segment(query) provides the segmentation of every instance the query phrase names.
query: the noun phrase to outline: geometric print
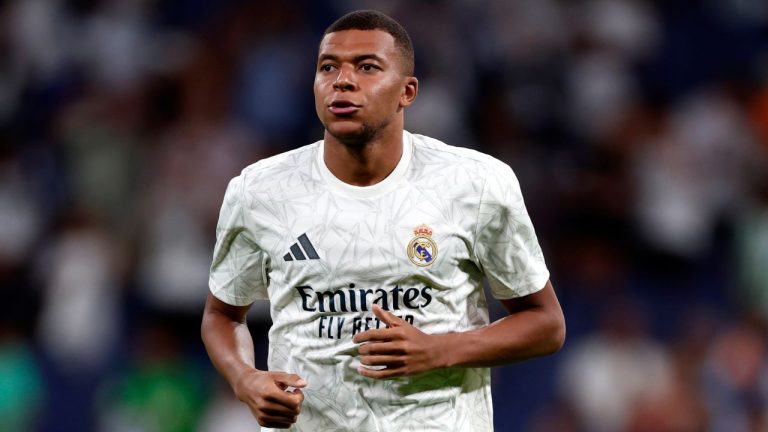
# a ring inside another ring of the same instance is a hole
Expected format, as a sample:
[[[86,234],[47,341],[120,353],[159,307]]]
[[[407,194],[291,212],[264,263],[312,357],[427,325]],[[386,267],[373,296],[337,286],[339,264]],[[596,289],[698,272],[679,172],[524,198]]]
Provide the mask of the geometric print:
[[[269,368],[297,374],[308,380],[301,416],[290,431],[492,431],[492,408],[489,368],[448,368],[411,377],[377,380],[366,378],[356,373],[360,363],[352,335],[382,325],[370,311],[374,302],[430,334],[472,330],[488,324],[487,302],[483,290],[483,280],[487,278],[493,297],[505,299],[527,295],[541,289],[550,277],[516,178],[509,166],[490,156],[405,131],[403,135],[403,154],[393,173],[374,186],[358,187],[341,182],[324,166],[322,141],[257,162],[243,170],[227,187],[220,215],[209,282],[211,294],[231,305],[248,305],[257,300],[269,300],[272,325],[269,331]],[[437,253],[427,266],[416,265],[408,256],[416,228],[429,234]]]

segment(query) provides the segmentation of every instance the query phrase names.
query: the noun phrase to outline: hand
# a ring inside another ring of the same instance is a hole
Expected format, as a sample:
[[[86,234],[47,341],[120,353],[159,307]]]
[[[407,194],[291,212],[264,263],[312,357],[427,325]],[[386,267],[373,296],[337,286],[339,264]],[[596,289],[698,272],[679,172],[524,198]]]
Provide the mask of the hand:
[[[287,428],[297,421],[304,395],[300,389],[306,387],[307,382],[296,374],[290,374],[282,372],[263,371],[252,369],[239,378],[235,386],[235,395],[242,401],[247,404],[259,424],[264,427],[279,428]],[[287,391],[287,387],[293,387],[293,391]]]
[[[382,321],[387,324],[390,328],[369,330],[356,335],[352,340],[356,343],[362,343],[358,350],[362,364],[366,366],[386,366],[382,369],[372,369],[362,366],[357,370],[361,375],[372,378],[385,378],[417,374],[446,366],[440,356],[445,353],[445,346],[440,346],[440,336],[426,334],[398,317],[374,304],[372,308],[375,315]]]

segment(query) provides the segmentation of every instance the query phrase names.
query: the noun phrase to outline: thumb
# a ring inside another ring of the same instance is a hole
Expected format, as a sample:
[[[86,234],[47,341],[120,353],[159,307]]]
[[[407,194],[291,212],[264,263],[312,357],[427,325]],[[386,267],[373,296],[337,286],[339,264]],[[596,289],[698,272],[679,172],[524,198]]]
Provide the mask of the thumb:
[[[291,374],[282,372],[274,376],[274,381],[282,388],[290,387],[299,388],[303,388],[307,386],[308,382],[296,374]]]
[[[391,327],[395,327],[405,325],[407,325],[407,322],[399,318],[388,311],[385,310],[378,305],[373,303],[372,307],[373,313],[382,321],[386,324]]]

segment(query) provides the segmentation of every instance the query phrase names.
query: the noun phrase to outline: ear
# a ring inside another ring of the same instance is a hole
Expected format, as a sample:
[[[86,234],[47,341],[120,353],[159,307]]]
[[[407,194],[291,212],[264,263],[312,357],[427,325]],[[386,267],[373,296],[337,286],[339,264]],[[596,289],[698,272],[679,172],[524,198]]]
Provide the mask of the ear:
[[[400,108],[408,107],[414,102],[417,96],[418,90],[418,79],[412,76],[405,78],[405,81],[402,94],[401,95],[399,103]]]

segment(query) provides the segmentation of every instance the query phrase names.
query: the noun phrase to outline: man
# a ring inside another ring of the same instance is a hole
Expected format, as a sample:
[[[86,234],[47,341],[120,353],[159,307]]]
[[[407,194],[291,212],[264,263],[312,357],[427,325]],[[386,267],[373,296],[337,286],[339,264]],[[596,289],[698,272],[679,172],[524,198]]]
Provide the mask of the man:
[[[514,174],[509,167],[492,157],[404,131],[404,111],[416,98],[419,83],[413,75],[413,49],[406,31],[390,17],[375,11],[357,11],[344,16],[327,29],[320,45],[314,88],[317,113],[325,128],[323,141],[254,163],[231,182],[224,198],[210,278],[210,289],[202,324],[202,337],[213,363],[263,427],[310,431],[492,431],[492,413],[489,366],[506,364],[558,351],[564,341],[564,320]],[[269,299],[272,319],[268,371],[255,370],[253,343],[245,322],[246,312],[256,299]],[[490,326],[482,284],[485,276],[493,294],[510,313]]]

